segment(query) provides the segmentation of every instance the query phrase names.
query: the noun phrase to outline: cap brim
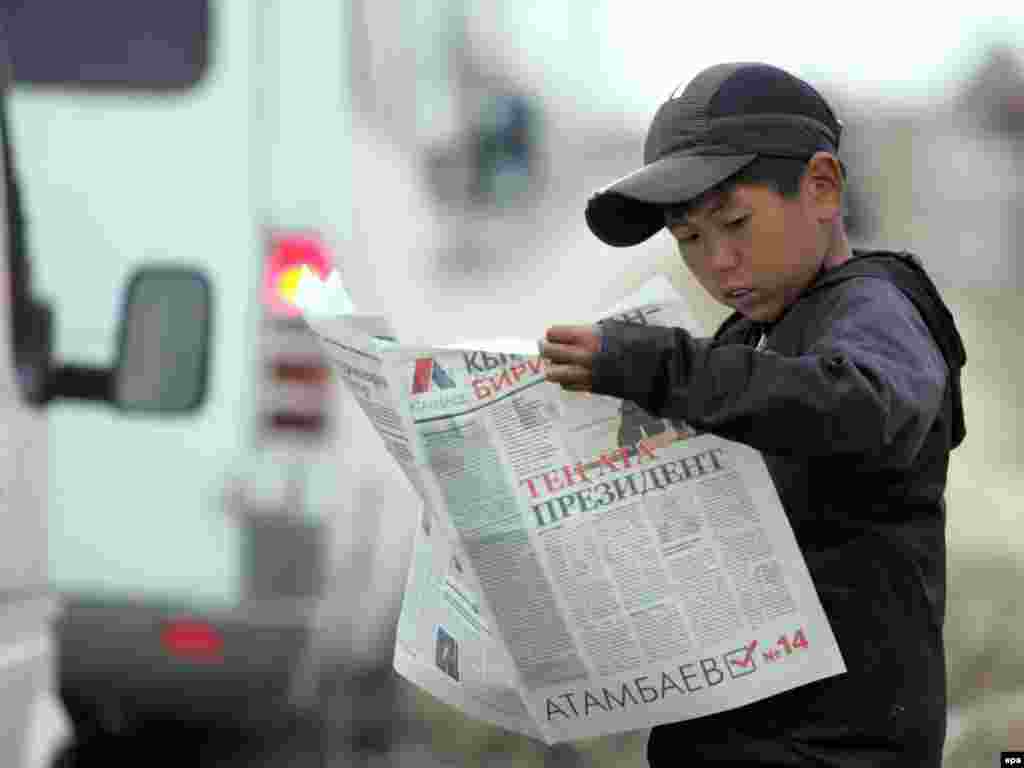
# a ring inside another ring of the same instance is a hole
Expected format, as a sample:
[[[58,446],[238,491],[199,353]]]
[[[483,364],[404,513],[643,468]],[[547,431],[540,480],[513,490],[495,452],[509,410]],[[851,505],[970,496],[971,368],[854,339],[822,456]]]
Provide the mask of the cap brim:
[[[619,247],[636,245],[650,238],[665,226],[662,206],[692,200],[737,172],[757,158],[756,154],[737,155],[684,155],[668,156],[649,164],[606,187],[590,198],[586,210],[586,220],[592,232],[605,243]]]

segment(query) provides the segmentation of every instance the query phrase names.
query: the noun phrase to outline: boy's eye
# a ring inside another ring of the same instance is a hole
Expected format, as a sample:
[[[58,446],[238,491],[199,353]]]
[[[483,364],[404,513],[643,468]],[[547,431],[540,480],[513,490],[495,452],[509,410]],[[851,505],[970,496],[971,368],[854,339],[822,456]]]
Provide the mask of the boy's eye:
[[[725,224],[726,228],[733,230],[739,229],[748,221],[750,217],[749,216],[743,216],[726,222]]]

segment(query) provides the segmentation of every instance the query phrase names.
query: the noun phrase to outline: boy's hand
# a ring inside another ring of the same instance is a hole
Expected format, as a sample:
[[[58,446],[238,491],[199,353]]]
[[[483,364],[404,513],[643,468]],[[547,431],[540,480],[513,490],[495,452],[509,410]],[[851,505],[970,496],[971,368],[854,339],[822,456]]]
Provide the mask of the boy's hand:
[[[669,446],[677,440],[683,437],[682,433],[678,432],[674,429],[670,429],[653,436],[643,438],[640,442],[646,448],[652,452],[656,449],[664,448]]]
[[[571,391],[591,391],[593,356],[601,347],[601,337],[592,326],[553,326],[546,331],[546,341],[542,341],[540,347],[541,356],[546,360],[546,380],[559,384],[565,389]]]

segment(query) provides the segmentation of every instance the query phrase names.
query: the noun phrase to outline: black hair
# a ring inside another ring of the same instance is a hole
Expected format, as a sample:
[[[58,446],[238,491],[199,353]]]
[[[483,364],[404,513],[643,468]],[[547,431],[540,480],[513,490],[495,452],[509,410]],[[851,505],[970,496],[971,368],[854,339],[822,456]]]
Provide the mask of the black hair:
[[[677,221],[699,206],[712,194],[727,194],[735,187],[741,185],[767,186],[785,199],[792,200],[799,196],[800,183],[806,170],[810,158],[799,158],[762,155],[740,170],[694,199],[681,203],[664,206],[667,221]],[[845,165],[839,160],[843,181],[847,180]]]
[[[727,193],[737,185],[760,185],[767,186],[786,199],[794,199],[799,193],[799,187],[809,159],[801,159],[786,157],[761,156],[714,188],[718,191]]]

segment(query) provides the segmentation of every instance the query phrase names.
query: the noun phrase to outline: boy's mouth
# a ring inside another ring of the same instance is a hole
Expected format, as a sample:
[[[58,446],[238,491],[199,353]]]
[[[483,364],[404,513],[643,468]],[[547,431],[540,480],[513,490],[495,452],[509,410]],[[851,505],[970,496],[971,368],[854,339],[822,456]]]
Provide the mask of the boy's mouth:
[[[725,291],[724,296],[729,299],[738,299],[752,292],[752,288],[733,288]]]

